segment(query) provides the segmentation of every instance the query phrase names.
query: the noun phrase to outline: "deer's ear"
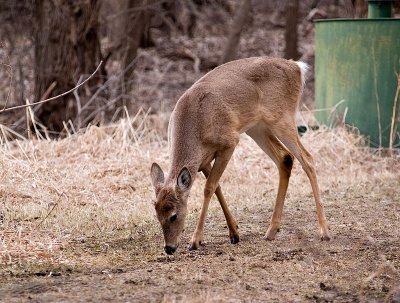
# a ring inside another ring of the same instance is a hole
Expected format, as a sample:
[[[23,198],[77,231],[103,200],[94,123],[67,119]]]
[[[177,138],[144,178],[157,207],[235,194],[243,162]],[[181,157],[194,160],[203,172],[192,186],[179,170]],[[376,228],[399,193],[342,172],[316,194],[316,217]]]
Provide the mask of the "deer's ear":
[[[151,176],[151,180],[155,194],[157,195],[158,191],[160,187],[164,182],[164,174],[161,168],[157,163],[153,163],[151,167],[151,171],[150,176]]]
[[[192,182],[192,178],[190,173],[188,169],[185,167],[184,167],[179,174],[177,180],[177,184],[180,191],[184,191],[188,190]]]

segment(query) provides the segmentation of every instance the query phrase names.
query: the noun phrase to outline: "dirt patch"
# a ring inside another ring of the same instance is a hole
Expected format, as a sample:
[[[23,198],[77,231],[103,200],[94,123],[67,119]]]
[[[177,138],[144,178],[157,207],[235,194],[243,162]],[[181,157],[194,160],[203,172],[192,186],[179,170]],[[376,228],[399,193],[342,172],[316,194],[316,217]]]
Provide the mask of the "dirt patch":
[[[74,266],[68,267],[45,265],[27,270],[8,268],[1,278],[4,302],[36,301],[41,302],[64,301],[116,301],[209,302],[280,301],[340,302],[377,301],[396,302],[399,296],[400,264],[399,222],[400,204],[393,196],[400,197],[399,180],[386,180],[384,187],[376,188],[372,180],[361,185],[372,189],[369,194],[359,198],[358,188],[340,188],[338,192],[324,197],[330,202],[326,208],[334,240],[322,243],[318,238],[313,205],[308,201],[300,208],[295,207],[289,202],[285,210],[284,223],[276,241],[268,242],[263,239],[267,220],[270,215],[268,208],[254,207],[237,214],[241,228],[241,242],[237,245],[228,244],[227,230],[219,214],[212,214],[207,221],[206,243],[199,251],[189,252],[182,247],[174,258],[162,255],[161,235],[152,224],[147,227],[155,232],[142,236],[136,235],[131,238],[111,237],[107,239],[90,239],[86,242],[67,245],[64,253],[76,261]],[[188,242],[189,230],[193,230],[194,221],[190,221],[183,244]]]

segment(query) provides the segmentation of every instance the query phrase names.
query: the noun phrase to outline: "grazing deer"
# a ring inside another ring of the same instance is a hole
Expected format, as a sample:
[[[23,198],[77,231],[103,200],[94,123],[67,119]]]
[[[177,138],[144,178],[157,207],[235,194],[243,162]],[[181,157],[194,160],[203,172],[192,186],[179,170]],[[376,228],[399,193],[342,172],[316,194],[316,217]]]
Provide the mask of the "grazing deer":
[[[263,57],[255,57],[233,61],[219,66],[201,78],[178,100],[169,122],[168,135],[170,162],[167,178],[158,164],[154,163],[151,168],[151,178],[156,196],[155,209],[163,231],[165,243],[164,249],[167,254],[173,254],[176,250],[184,227],[189,193],[198,172],[202,171],[207,179],[204,190],[204,200],[198,222],[189,246],[190,250],[198,249],[203,239],[204,224],[211,197],[215,192],[227,221],[231,243],[238,243],[239,239],[237,222],[229,210],[221,190],[219,181],[239,141],[240,134],[244,132],[252,138],[258,145],[275,163],[279,170],[279,187],[271,221],[265,236],[267,240],[274,240],[279,227],[294,156],[300,162],[310,181],[315,200],[318,220],[322,240],[329,240],[328,227],[322,206],[312,157],[300,142],[295,121],[295,115],[304,84],[304,78],[307,67],[305,63],[282,59]]]

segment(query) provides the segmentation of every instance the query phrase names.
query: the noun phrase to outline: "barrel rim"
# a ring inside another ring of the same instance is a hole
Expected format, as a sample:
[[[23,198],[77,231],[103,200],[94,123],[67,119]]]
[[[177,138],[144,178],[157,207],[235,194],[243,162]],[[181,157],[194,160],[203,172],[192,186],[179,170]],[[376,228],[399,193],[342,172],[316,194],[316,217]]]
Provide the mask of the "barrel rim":
[[[317,23],[340,22],[347,22],[351,21],[356,22],[362,22],[381,21],[388,21],[392,22],[395,21],[399,22],[400,20],[400,18],[372,18],[366,19],[358,18],[360,19],[350,18],[339,18],[335,19],[317,19],[312,22]]]

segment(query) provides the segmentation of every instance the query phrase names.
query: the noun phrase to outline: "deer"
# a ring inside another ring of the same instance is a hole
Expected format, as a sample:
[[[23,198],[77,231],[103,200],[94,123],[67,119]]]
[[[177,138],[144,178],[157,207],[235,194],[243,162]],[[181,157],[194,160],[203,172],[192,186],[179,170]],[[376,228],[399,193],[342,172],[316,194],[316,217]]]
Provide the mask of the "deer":
[[[252,138],[261,149],[272,159],[279,171],[278,191],[270,222],[265,235],[265,240],[274,240],[279,229],[294,158],[298,160],[309,179],[315,201],[321,240],[330,241],[328,224],[325,216],[312,155],[306,149],[300,141],[295,120],[300,98],[305,84],[305,77],[308,66],[305,62],[268,57],[251,57],[228,62],[217,67],[199,79],[179,98],[171,115],[168,128],[169,166],[167,176],[156,162],[152,164],[150,174],[151,183],[157,199],[153,200],[157,218],[161,225],[165,241],[164,252],[170,256],[177,250],[184,227],[187,211],[188,197],[198,172],[202,172],[206,178],[203,202],[195,230],[189,244],[189,250],[198,250],[204,239],[204,225],[211,198],[215,194],[223,211],[229,231],[230,243],[235,244],[239,242],[239,237],[237,221],[230,211],[223,195],[219,181],[239,141],[241,133],[245,133]]]

